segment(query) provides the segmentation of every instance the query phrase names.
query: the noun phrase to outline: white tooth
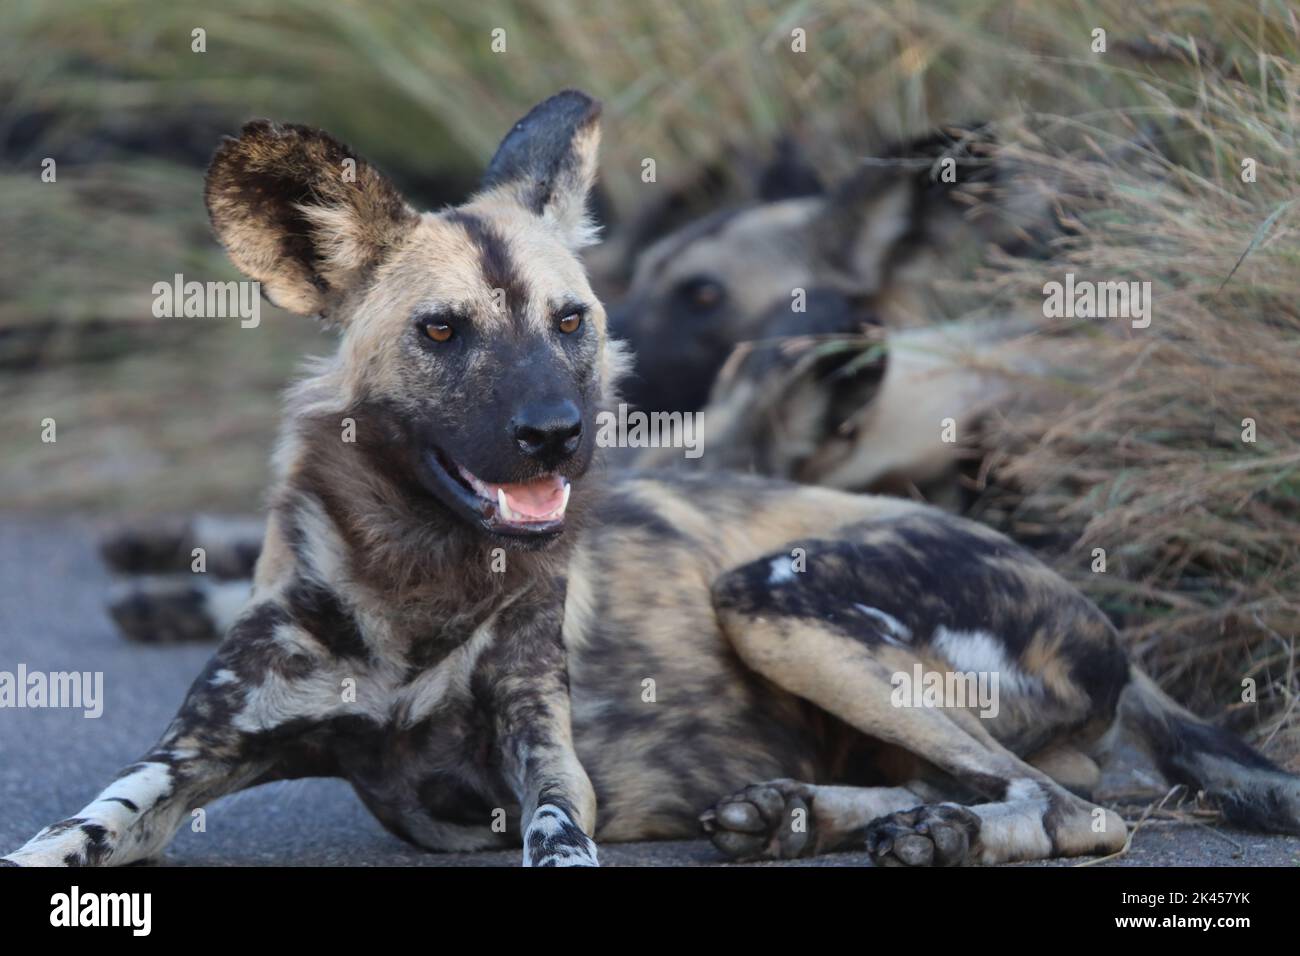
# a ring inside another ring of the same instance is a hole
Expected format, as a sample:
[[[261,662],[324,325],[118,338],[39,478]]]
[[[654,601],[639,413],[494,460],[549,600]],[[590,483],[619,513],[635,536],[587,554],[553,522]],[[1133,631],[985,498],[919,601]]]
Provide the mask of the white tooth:
[[[561,504],[557,510],[556,508],[556,514],[563,515],[566,511],[570,496],[572,485],[566,481],[563,491],[563,495]]]
[[[516,520],[515,516],[509,507],[506,495],[503,488],[498,488],[497,493],[498,508],[504,520],[511,521]]]

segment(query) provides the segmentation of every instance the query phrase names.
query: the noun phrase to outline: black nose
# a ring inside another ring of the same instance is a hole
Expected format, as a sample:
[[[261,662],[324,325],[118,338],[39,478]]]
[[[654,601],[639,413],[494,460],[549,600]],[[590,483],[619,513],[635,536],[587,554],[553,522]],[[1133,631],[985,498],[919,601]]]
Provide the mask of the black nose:
[[[580,445],[582,426],[581,413],[573,402],[564,400],[527,404],[517,412],[511,423],[512,434],[520,449],[528,456],[548,465],[555,465],[572,455]]]

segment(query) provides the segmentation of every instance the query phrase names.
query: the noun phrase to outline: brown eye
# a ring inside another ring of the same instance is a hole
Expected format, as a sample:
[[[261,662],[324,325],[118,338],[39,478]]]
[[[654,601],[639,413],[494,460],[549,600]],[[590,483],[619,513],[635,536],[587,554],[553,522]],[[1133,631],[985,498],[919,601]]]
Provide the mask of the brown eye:
[[[565,334],[571,334],[577,331],[581,324],[582,316],[578,313],[571,313],[561,318],[558,323],[559,331]]]
[[[706,315],[713,312],[722,306],[726,298],[726,290],[717,280],[704,276],[696,276],[682,282],[675,287],[672,295],[682,308],[699,315]]]
[[[700,308],[710,308],[718,304],[721,300],[721,290],[715,283],[705,283],[693,290],[693,303]]]
[[[439,322],[429,322],[424,325],[424,332],[431,340],[441,343],[448,341],[453,336],[453,331],[451,326],[447,324]]]

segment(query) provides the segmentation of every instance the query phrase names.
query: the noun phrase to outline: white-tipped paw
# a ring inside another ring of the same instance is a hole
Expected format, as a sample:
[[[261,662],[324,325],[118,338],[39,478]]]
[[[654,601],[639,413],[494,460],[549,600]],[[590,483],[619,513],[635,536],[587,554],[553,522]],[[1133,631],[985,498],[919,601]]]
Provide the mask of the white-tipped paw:
[[[45,867],[95,866],[105,862],[113,850],[113,835],[106,827],[88,818],[72,817],[44,829],[19,849],[5,856],[0,863],[20,866]]]
[[[537,808],[524,836],[524,854],[523,865],[527,867],[598,867],[596,845],[569,816],[563,809],[550,804],[543,804]]]

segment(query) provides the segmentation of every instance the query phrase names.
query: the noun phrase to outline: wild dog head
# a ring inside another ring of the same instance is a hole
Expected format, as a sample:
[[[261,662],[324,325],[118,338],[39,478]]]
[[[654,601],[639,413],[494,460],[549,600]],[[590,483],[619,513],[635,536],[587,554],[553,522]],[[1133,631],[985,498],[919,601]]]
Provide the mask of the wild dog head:
[[[977,467],[987,449],[980,441],[981,423],[987,413],[1011,414],[1013,408],[1049,408],[1057,401],[1038,385],[1065,371],[1048,365],[1034,345],[1035,317],[1010,314],[891,329],[852,298],[830,288],[809,289],[804,313],[793,316],[785,305],[776,306],[762,322],[756,340],[738,345],[719,372],[703,414],[708,425],[709,453],[693,463],[697,467],[757,473],[857,492],[868,491],[909,495],[919,491],[933,502],[957,508],[970,504],[969,487],[987,478]],[[637,462],[643,467],[679,464],[681,457],[652,449]],[[939,425],[950,416],[961,441],[945,440]]]
[[[592,291],[576,252],[595,238],[586,203],[596,174],[600,105],[579,91],[565,91],[533,108],[505,137],[487,170],[481,190],[465,204],[436,213],[416,213],[379,171],[341,143],[315,128],[256,121],[219,147],[207,175],[206,198],[213,226],[236,266],[256,280],[271,301],[293,312],[320,316],[341,330],[340,350],[298,391],[297,416],[334,424],[351,413],[357,423],[356,442],[382,461],[387,488],[376,496],[425,495],[474,530],[520,542],[550,541],[563,529],[572,484],[584,475],[594,454],[594,414],[609,398],[622,362],[617,346],[606,337],[605,313]]]
[[[793,315],[784,303],[771,308],[753,341],[739,344],[718,372],[704,414],[709,429],[710,453],[699,462],[704,468],[753,472],[808,483],[819,483],[822,474],[812,466],[823,462],[834,449],[854,447],[860,437],[854,427],[855,416],[877,398],[888,363],[880,321],[852,297],[832,289],[809,289],[805,312]]]
[[[711,214],[657,241],[638,258],[626,298],[613,310],[612,327],[636,352],[635,373],[624,388],[628,400],[648,409],[693,410],[704,406],[716,375],[737,344],[763,337],[774,313],[783,310],[797,321],[794,294],[821,289],[856,301],[852,311],[870,312],[888,327],[932,321],[937,304],[929,302],[936,275],[964,270],[974,250],[991,240],[1011,246],[1024,232],[1022,222],[1042,212],[1018,209],[1003,200],[975,205],[977,198],[991,199],[997,180],[985,135],[953,128],[887,151],[884,164],[866,164],[825,193],[753,203]],[[950,159],[954,176],[945,175],[944,161]]]

